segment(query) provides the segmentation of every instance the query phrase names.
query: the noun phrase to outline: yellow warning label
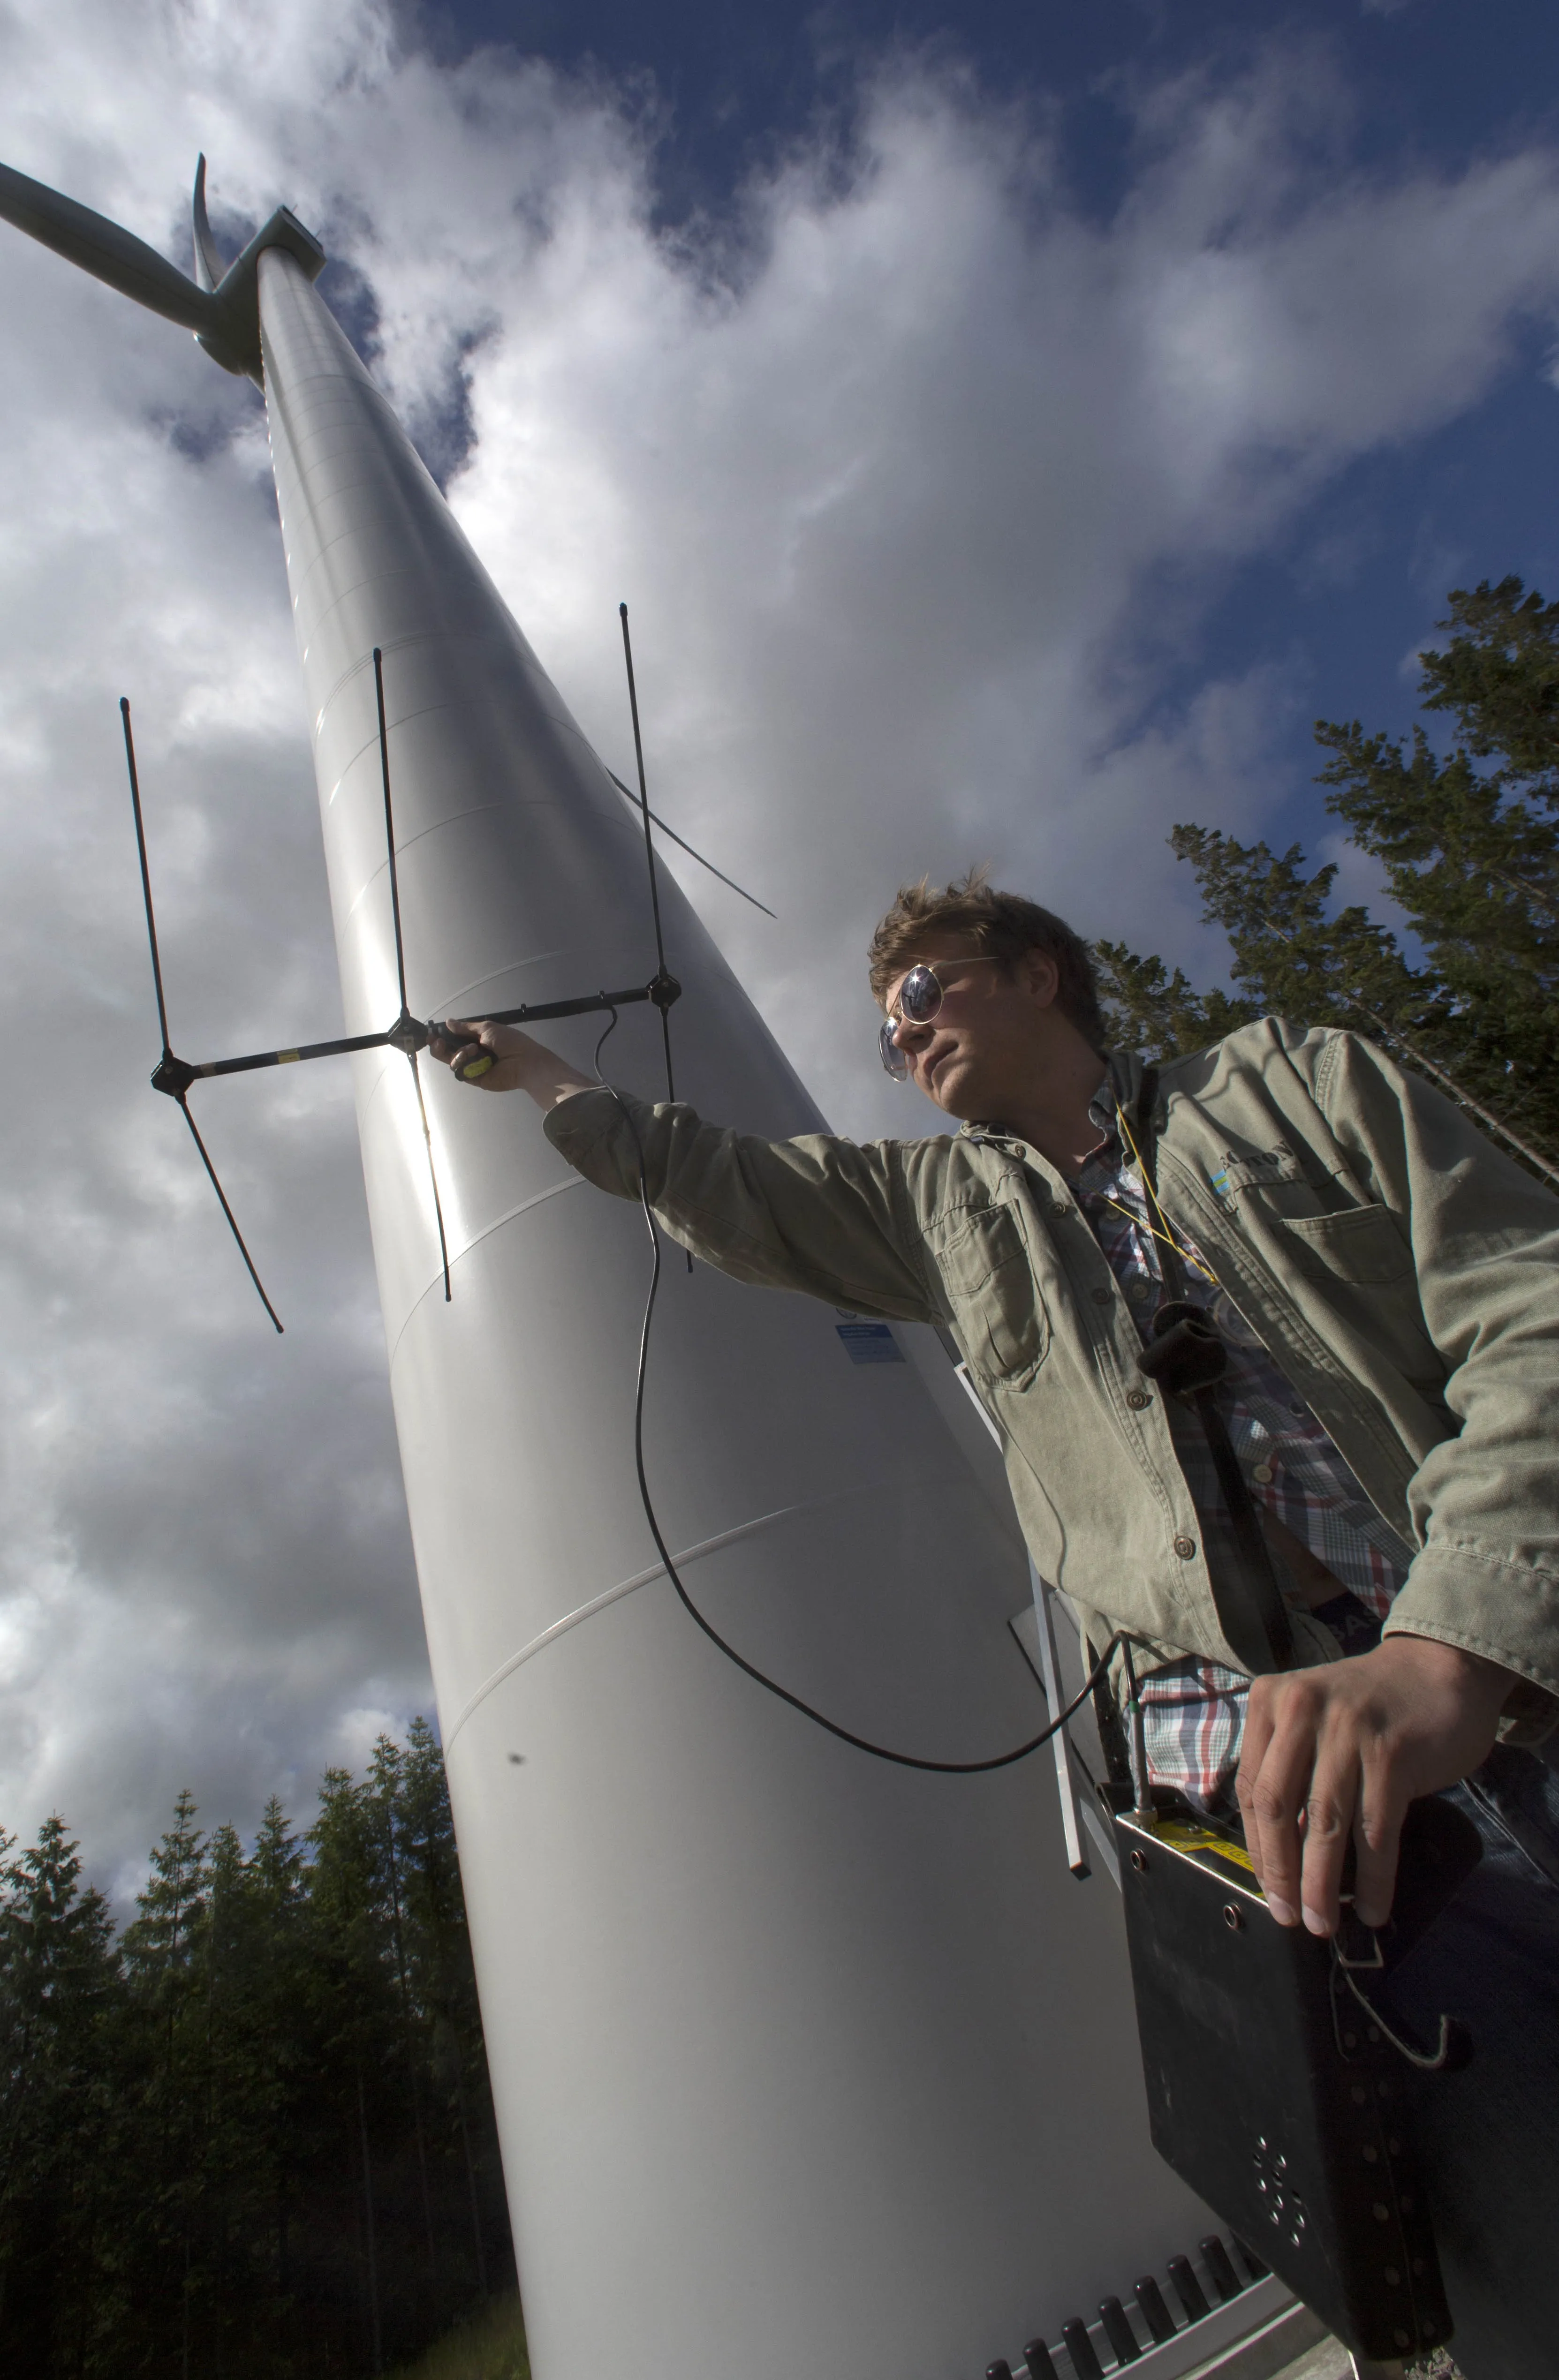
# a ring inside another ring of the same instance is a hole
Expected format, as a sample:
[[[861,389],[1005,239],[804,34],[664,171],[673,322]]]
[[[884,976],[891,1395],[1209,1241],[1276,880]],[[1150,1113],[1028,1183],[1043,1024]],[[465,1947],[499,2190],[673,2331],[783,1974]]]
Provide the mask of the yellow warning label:
[[[1155,1824],[1154,1835],[1168,1846],[1186,1852],[1211,1852],[1243,1868],[1255,1877],[1253,1862],[1244,1846],[1218,1832],[1177,1820],[1164,1819]]]

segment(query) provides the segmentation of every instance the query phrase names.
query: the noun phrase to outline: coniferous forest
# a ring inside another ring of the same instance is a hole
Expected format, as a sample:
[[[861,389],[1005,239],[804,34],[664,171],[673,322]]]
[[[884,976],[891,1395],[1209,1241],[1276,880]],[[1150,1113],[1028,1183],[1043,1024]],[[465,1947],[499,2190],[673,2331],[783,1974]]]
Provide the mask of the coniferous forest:
[[[1428,1076],[1532,1172],[1559,1188],[1559,1078],[1552,1058],[1559,1035],[1559,608],[1513,577],[1450,593],[1441,647],[1421,652],[1420,703],[1451,727],[1443,752],[1420,723],[1407,744],[1358,722],[1316,722],[1328,809],[1378,868],[1409,930],[1409,949],[1360,905],[1334,909],[1334,862],[1311,869],[1299,844],[1280,853],[1200,823],[1177,823],[1168,840],[1198,879],[1205,920],[1228,935],[1232,990],[1197,990],[1181,970],[1115,942],[1094,946],[1114,1038],[1162,1059],[1204,1048],[1241,1024],[1273,1013],[1303,1026],[1335,1025],[1379,1042],[1399,1062]]]
[[[274,1799],[250,1847],[226,1824],[205,1833],[186,1793],[157,1849],[135,1919],[118,1934],[62,1819],[51,1817],[30,1850],[0,1840],[0,2369],[36,2380],[349,2380],[391,2370],[515,2279],[494,2126],[442,1755],[431,1727],[416,1720],[403,1747],[381,1737],[366,1777],[327,1772],[312,1824],[299,1837]]]

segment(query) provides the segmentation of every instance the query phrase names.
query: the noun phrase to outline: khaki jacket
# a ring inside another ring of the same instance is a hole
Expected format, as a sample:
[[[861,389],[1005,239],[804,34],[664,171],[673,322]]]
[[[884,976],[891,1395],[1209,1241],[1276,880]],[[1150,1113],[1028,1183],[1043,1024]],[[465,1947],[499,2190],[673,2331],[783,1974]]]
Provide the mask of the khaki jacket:
[[[1418,1549],[1387,1625],[1486,1655],[1528,1682],[1508,1707],[1523,1737],[1541,1736],[1559,1718],[1559,1202],[1489,1145],[1454,1105],[1358,1037],[1267,1020],[1163,1070],[1159,1098],[1161,1200],[1344,1454],[1382,1515]],[[1127,1626],[1172,1658],[1189,1652],[1241,1668],[1220,1633],[1194,1512],[1159,1397],[1136,1369],[1139,1339],[1124,1294],[1059,1170],[999,1127],[966,1126],[957,1135],[859,1145],[822,1135],[775,1143],[708,1125],[687,1107],[630,1102],[652,1202],[670,1232],[711,1264],[747,1281],[798,1290],[868,1315],[943,1325],[953,1336],[1005,1439],[1010,1488],[1037,1567],[1078,1603],[1096,1640]],[[547,1115],[548,1137],[576,1170],[617,1196],[639,1195],[635,1139],[613,1094],[570,1096]],[[1330,1632],[1297,1611],[1304,1658],[1338,1658]],[[1114,1058],[1111,1083],[1124,1105],[1136,1097],[1141,1062]]]

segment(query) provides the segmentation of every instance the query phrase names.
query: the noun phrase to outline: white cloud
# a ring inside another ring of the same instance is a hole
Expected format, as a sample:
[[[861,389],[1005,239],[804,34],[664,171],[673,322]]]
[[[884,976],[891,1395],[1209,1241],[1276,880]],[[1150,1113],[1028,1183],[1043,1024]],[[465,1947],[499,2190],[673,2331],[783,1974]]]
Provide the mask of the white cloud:
[[[376,6],[59,3],[0,17],[0,155],[183,254],[183,193],[198,146],[209,152],[219,226],[286,199],[359,273],[378,316],[379,367],[411,418],[443,441],[464,418],[474,441],[451,492],[479,548],[609,762],[627,757],[614,606],[633,604],[654,793],[669,816],[782,913],[778,928],[687,879],[829,1111],[854,1131],[910,1123],[878,1075],[856,953],[895,880],[985,858],[1078,920],[1193,961],[1208,954],[1163,836],[1182,815],[1256,828],[1282,792],[1272,760],[1304,682],[1289,657],[1210,681],[1173,715],[1155,706],[1212,589],[1356,455],[1448,421],[1493,384],[1523,314],[1552,312],[1559,285],[1556,162],[1534,151],[1445,176],[1365,179],[1313,145],[1334,95],[1302,52],[1229,89],[1191,79],[1141,96],[1138,180],[1109,225],[1070,212],[1022,116],[901,64],[867,89],[852,145],[801,146],[722,224],[658,236],[643,133],[612,93],[494,52],[453,69],[397,50]],[[57,1801],[104,1861],[130,1859],[187,1778],[213,1815],[243,1816],[427,1694],[344,1079],[213,1089],[201,1113],[290,1330],[272,1344],[171,1111],[140,1087],[155,1051],[115,699],[134,697],[177,1038],[197,1050],[329,1026],[335,1002],[305,738],[258,402],[179,336],[0,226],[0,752],[5,761],[7,1180],[0,1196],[6,1438],[0,1488],[0,1815],[28,1826]]]

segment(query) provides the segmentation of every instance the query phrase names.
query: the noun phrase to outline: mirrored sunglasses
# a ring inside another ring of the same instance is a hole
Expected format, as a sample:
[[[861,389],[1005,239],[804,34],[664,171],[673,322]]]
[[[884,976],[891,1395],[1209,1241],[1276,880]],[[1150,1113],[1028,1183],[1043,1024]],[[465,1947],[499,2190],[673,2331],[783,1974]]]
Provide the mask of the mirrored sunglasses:
[[[909,1069],[908,1054],[894,1040],[899,1023],[924,1024],[933,1020],[942,1007],[944,987],[933,965],[922,963],[912,967],[902,981],[894,1011],[890,1012],[880,1029],[879,1047],[883,1070],[897,1083],[907,1079]],[[973,954],[940,962],[950,973],[970,965],[992,962],[995,954]]]

